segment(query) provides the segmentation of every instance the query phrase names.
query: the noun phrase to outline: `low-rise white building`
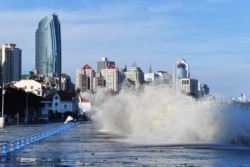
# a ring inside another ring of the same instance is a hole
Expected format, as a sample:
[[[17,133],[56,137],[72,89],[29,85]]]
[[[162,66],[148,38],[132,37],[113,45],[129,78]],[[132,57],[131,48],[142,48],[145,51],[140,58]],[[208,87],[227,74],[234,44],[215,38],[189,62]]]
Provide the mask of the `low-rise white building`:
[[[79,100],[78,107],[83,111],[81,112],[88,113],[91,111],[91,103],[87,98],[83,98],[79,97]]]
[[[151,83],[157,81],[158,81],[159,75],[155,73],[147,73],[145,74],[144,75],[144,79],[146,83]]]
[[[38,96],[43,96],[43,94],[42,87],[43,87],[42,83],[38,82],[34,80],[22,80],[15,82],[13,85],[20,89],[22,89],[26,92],[29,92],[37,95]]]
[[[67,92],[63,91],[58,91],[53,93],[52,93],[48,95],[47,96],[46,98],[51,101],[51,107],[50,105],[49,110],[51,110],[55,113],[61,113],[68,112],[72,112],[72,115],[76,110],[76,99],[74,94],[72,93]]]

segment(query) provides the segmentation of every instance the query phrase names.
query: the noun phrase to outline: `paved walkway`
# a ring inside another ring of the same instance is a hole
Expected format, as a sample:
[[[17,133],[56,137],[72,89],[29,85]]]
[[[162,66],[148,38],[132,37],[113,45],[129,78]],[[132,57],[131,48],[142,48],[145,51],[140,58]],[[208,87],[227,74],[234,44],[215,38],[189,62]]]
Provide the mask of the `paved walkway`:
[[[79,123],[78,125],[59,133],[57,133],[25,146],[19,149],[0,156],[0,167],[14,167],[18,166],[33,167],[33,166],[40,167],[76,167],[89,166],[108,167],[112,166],[116,167],[141,166],[147,166],[151,167],[160,166],[173,166],[177,167],[196,166],[208,167],[215,166],[240,166],[245,167],[249,166],[250,160],[249,161],[250,148],[245,146],[239,150],[237,146],[235,150],[230,146],[224,146],[221,150],[221,146],[213,145],[137,145],[125,142],[117,136],[98,131],[95,123],[90,121],[88,121]],[[52,123],[54,124],[31,125],[27,127],[8,127],[0,132],[5,135],[5,137],[1,135],[1,140],[9,140],[17,137],[21,137],[46,130],[60,127],[66,125],[62,123]]]
[[[64,123],[62,122],[58,123],[53,123],[39,124],[21,125],[18,126],[14,125],[9,126],[5,126],[5,128],[0,129],[0,144],[5,143],[7,143],[11,141],[12,140],[21,139],[19,138],[25,137],[38,133],[42,132],[46,130],[52,129],[64,125]]]

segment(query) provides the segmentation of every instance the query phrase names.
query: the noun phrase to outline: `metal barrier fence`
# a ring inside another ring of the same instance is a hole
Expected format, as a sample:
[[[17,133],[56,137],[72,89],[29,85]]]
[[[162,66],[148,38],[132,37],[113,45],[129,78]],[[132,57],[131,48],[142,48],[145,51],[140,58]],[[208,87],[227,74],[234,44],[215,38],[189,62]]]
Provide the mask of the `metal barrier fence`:
[[[77,125],[77,123],[70,122],[70,123],[65,124],[62,126],[55,128],[47,130],[46,130],[42,132],[25,137],[23,137],[20,139],[15,140],[11,140],[10,142],[2,144],[2,148],[0,154],[4,155],[8,153],[12,152],[21,148],[28,145],[41,140],[45,138],[50,137],[50,136],[61,132],[73,127]]]

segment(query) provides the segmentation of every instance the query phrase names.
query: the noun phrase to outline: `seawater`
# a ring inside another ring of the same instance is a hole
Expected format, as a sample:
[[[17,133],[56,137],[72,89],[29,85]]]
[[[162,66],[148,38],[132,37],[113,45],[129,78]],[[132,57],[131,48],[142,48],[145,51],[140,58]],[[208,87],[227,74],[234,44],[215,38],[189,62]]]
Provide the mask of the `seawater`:
[[[159,145],[160,144],[179,144],[183,145],[188,144],[209,144],[250,145],[250,109],[239,105],[235,105],[220,98],[211,98],[199,100],[175,92],[170,88],[166,86],[146,86],[142,92],[126,91],[114,96],[107,96],[102,90],[96,96],[94,106],[96,112],[92,117],[95,123],[99,126],[99,130],[105,132],[121,136],[123,142],[127,142],[141,144]]]

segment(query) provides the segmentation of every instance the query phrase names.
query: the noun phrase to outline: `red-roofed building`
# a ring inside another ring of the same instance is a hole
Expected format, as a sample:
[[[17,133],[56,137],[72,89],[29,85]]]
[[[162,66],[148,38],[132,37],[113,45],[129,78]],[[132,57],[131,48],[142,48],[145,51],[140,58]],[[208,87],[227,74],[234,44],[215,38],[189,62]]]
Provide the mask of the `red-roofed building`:
[[[89,99],[85,98],[81,98],[79,95],[79,101],[78,105],[79,109],[83,110],[81,111],[87,114],[89,114],[89,113],[91,110],[91,101],[90,103]]]
[[[87,102],[91,102],[86,98],[81,98],[81,102],[84,102],[82,103]]]
[[[119,70],[120,69],[116,66],[112,64],[111,64],[107,66],[107,69],[115,69]]]
[[[81,69],[86,70],[87,69],[91,69],[93,68],[89,65],[88,64],[84,65]]]
[[[116,66],[112,64],[111,64],[109,65],[108,65],[106,69],[102,69],[101,72],[101,73],[105,80],[106,84],[106,88],[107,88],[111,91],[118,93],[121,89],[122,84],[124,76],[123,73],[123,71]]]
[[[78,88],[82,91],[88,90],[93,91],[94,88],[93,79],[95,76],[95,72],[90,65],[87,64],[85,65],[80,69],[76,71],[76,86],[77,90]]]

